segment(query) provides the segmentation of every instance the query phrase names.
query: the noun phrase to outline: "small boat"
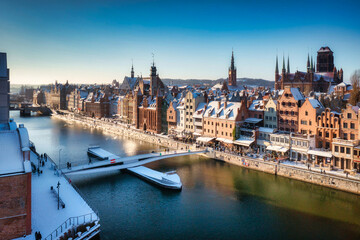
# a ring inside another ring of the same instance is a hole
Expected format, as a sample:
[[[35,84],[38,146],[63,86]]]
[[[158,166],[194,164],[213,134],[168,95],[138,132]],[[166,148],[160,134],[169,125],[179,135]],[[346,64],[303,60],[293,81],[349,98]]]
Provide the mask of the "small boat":
[[[165,173],[159,172],[143,166],[137,166],[139,167],[128,168],[127,170],[137,176],[145,180],[164,188],[176,190],[181,190],[182,188],[182,184],[180,178],[176,172],[176,171],[167,172]]]

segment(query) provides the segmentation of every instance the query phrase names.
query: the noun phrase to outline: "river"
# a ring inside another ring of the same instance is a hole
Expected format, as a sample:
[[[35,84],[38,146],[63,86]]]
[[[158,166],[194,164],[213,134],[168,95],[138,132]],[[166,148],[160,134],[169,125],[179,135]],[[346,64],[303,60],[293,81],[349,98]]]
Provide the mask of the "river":
[[[183,189],[180,193],[157,188],[131,175],[117,171],[108,173],[81,175],[72,178],[72,182],[79,188],[88,202],[98,210],[101,218],[101,239],[278,239],[360,239],[360,197],[356,195],[277,176],[242,168],[199,156],[189,156],[163,160],[146,165],[160,171],[176,170],[183,183]],[[109,151],[122,156],[127,156],[159,149],[158,146],[132,139],[115,137],[105,134],[100,131],[46,117],[20,117],[18,112],[11,112],[11,116],[18,123],[24,123],[29,132],[30,138],[35,144],[39,153],[46,152],[56,161],[60,160],[62,164],[70,160],[75,165],[87,161],[87,146],[98,145]]]

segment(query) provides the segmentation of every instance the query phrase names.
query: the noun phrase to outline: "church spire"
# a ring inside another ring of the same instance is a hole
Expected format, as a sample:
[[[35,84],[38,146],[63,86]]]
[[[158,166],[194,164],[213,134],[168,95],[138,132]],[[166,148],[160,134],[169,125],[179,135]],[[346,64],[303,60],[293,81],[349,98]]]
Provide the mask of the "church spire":
[[[276,54],[276,62],[275,73],[278,74],[279,73],[278,62],[278,57]]]
[[[232,50],[231,63],[231,65],[229,69],[229,73],[228,84],[231,86],[235,86],[237,85],[236,80],[236,70],[234,62],[234,54]]]
[[[310,72],[310,59],[309,54],[308,52],[307,65],[307,72]]]
[[[231,64],[231,70],[234,70],[235,69],[234,62],[234,54],[232,50]]]
[[[287,65],[287,73],[290,73],[290,65],[289,60],[289,56],[288,54]]]
[[[283,63],[282,72],[285,73],[286,71],[285,64],[284,55],[283,58]]]
[[[131,78],[134,78],[134,69],[133,64],[132,62],[131,74]]]
[[[314,72],[313,58],[313,56],[311,56],[311,71]]]

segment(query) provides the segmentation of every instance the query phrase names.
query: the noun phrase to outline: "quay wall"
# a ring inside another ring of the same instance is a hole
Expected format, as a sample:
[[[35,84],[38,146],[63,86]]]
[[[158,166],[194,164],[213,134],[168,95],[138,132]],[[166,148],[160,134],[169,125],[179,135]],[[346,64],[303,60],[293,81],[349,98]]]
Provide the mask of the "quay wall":
[[[207,153],[201,155],[211,158],[222,161],[242,167],[264,172],[302,181],[327,187],[357,194],[360,194],[360,181],[330,174],[323,174],[306,169],[277,163],[249,157],[245,157],[223,152],[211,150]],[[64,115],[54,115],[52,116],[69,122],[75,122],[83,124],[89,127],[100,129],[109,134],[128,137],[172,149],[194,149],[194,145],[180,142],[171,139],[166,136],[148,134],[123,124],[116,124],[100,120],[96,120],[86,117],[76,117],[72,114],[68,114]]]

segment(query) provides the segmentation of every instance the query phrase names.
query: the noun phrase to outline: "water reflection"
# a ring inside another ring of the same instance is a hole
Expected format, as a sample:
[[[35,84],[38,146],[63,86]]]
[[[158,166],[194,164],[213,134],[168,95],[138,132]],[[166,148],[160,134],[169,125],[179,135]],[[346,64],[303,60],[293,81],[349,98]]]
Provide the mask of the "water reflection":
[[[81,175],[71,178],[84,194],[89,202],[99,210],[102,221],[102,239],[117,239],[121,237],[127,239],[272,239],[360,239],[360,215],[359,196],[268,174],[250,170],[197,156],[188,156],[159,161],[148,164],[149,167],[162,171],[176,170],[181,178],[184,186],[183,191],[179,193],[170,192],[155,187],[133,176],[117,172],[86,175]],[[29,130],[31,140],[34,141],[39,151],[48,153],[57,161],[59,146],[62,146],[61,158],[77,163],[87,160],[86,150],[89,145],[99,145],[118,155],[131,155],[160,148],[155,145],[120,137],[116,139],[95,129],[90,129],[76,124],[70,125],[58,120],[52,120],[47,117],[20,118],[15,112],[11,113],[18,123],[24,123]]]

